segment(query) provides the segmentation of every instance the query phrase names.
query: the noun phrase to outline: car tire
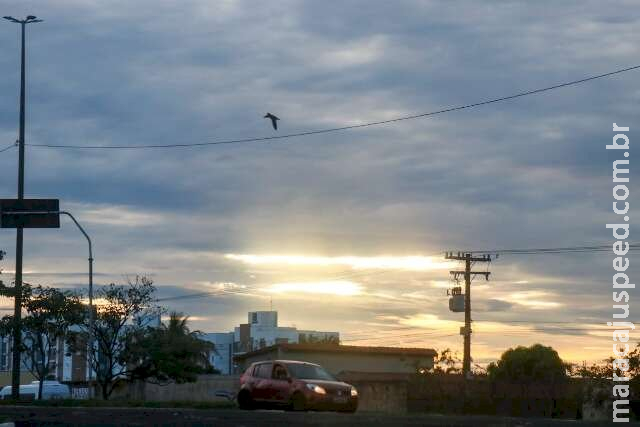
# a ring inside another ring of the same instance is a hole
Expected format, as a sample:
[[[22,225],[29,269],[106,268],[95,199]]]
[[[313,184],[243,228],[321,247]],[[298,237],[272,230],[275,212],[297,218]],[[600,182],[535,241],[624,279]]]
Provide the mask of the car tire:
[[[306,411],[306,401],[305,397],[302,393],[298,392],[292,396],[290,404],[290,409],[293,411]]]
[[[240,409],[247,410],[251,410],[255,408],[255,405],[251,396],[250,392],[247,390],[244,390],[240,391],[237,397],[238,405]]]

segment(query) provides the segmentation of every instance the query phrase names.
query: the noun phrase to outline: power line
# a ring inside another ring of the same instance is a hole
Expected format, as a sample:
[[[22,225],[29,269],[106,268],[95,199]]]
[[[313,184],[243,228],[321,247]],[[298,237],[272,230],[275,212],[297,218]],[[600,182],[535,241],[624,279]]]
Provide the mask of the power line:
[[[563,247],[541,248],[517,249],[503,249],[481,250],[465,251],[465,253],[484,253],[506,255],[523,255],[546,254],[576,253],[597,252],[612,251],[612,244],[602,244],[604,245],[581,246]],[[629,243],[629,251],[634,251],[640,249],[640,243]]]
[[[394,336],[386,337],[372,336],[371,338],[353,339],[341,339],[340,342],[347,342],[370,341],[377,341],[390,342],[388,341],[397,342],[403,342],[405,338],[415,338],[419,336],[424,336],[425,338],[432,339],[444,338],[445,337],[459,336],[459,333],[453,333],[451,334],[440,334],[434,335],[416,334],[393,337]]]
[[[475,319],[474,323],[482,322],[493,323],[514,323],[537,324],[573,324],[580,325],[578,324],[593,325],[601,325],[598,323],[588,323],[573,321],[550,321],[528,320],[499,320],[479,319]]]
[[[519,249],[502,249],[465,251],[465,253],[485,253],[505,255],[525,255],[548,254],[577,253],[611,251],[611,245],[583,245],[581,246],[541,248]],[[254,286],[243,286],[245,287],[234,289],[219,289],[215,290],[155,299],[158,302],[187,299],[226,294],[246,294],[250,291],[260,289]],[[384,269],[384,270],[364,272],[354,272],[349,275],[347,271],[342,272],[340,276],[327,278],[321,280],[338,280],[364,276],[370,276],[386,274],[402,271],[395,269]],[[640,243],[629,243],[629,251],[634,251],[640,249]]]
[[[5,148],[0,149],[0,153],[7,151],[12,148],[17,147],[17,142],[15,142],[3,147]]]
[[[516,330],[495,331],[500,333],[504,333],[530,331],[557,331],[566,330],[570,331],[577,330],[586,330],[605,331],[609,329],[597,323],[586,323],[574,321],[546,321],[532,320],[498,320],[476,319],[473,322],[480,332],[490,332],[483,329],[482,323],[526,324],[523,326],[518,326]],[[365,331],[345,333],[349,338],[342,341],[357,341],[373,339],[377,337],[382,338],[398,338],[418,336],[424,336],[428,337],[432,334],[443,331],[435,329],[419,331],[421,327],[415,326],[400,326],[398,327],[387,327],[387,329],[375,331],[369,330]],[[574,327],[555,326],[552,325],[571,325]],[[535,325],[550,325],[552,326],[539,327]],[[573,325],[585,325],[579,327]],[[405,332],[392,335],[397,332]]]
[[[230,140],[224,140],[194,143],[153,144],[139,145],[87,145],[63,144],[26,144],[33,147],[84,149],[156,149],[197,147],[228,144],[256,142],[260,142],[315,135],[374,126],[378,126],[397,122],[433,116],[437,115],[505,101],[575,85],[607,77],[638,69],[640,65],[633,66],[601,74],[537,89],[521,92],[516,94],[434,111],[406,116],[386,120],[370,122],[362,124],[307,131],[296,133],[281,135]]]
[[[216,296],[224,294],[246,294],[252,290],[258,290],[261,288],[254,286],[243,286],[242,288],[228,289],[219,289],[211,291],[207,291],[170,297],[159,298],[154,301],[158,302],[196,298],[210,296]],[[364,276],[369,276],[387,274],[396,271],[395,269],[384,269],[384,270],[364,272],[353,272],[352,274],[348,274],[351,270],[341,272],[337,273],[341,275],[328,278],[320,279],[326,281],[340,280]]]
[[[217,296],[227,294],[235,295],[248,294],[252,290],[258,290],[254,287],[242,287],[244,288],[232,289],[220,289],[216,290],[196,293],[180,295],[171,297],[157,298],[154,302],[160,302],[178,300],[195,298],[209,296]]]

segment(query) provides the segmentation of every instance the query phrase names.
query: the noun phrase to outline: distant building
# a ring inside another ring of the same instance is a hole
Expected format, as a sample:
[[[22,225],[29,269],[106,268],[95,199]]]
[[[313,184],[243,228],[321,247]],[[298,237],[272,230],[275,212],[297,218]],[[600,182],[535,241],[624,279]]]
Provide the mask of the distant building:
[[[10,366],[10,336],[0,336],[0,372],[4,371],[8,371]]]
[[[87,358],[87,350],[85,345],[81,343],[75,346],[77,351],[71,351],[71,346],[63,338],[59,338],[54,346],[51,350],[51,356],[49,360],[50,374],[57,380],[61,382],[85,382],[89,377],[90,368]],[[5,336],[0,336],[0,387],[9,382],[12,368],[12,339],[10,335]],[[162,323],[159,311],[146,316],[141,316],[132,320],[135,324],[152,327],[160,327]],[[21,373],[26,374],[29,370],[30,361],[23,352],[23,360],[21,364]],[[78,326],[71,326],[68,332],[79,332]],[[91,377],[95,379],[95,371]],[[114,370],[119,368],[117,365]]]
[[[56,380],[68,382],[80,382],[85,381],[87,377],[88,367],[86,360],[86,351],[75,352],[71,353],[69,345],[61,338],[57,340],[55,347],[51,347],[51,355],[49,362],[50,375],[54,376]],[[0,336],[0,386],[8,384],[10,380],[10,375],[12,368],[12,340],[11,336]],[[25,375],[29,375],[29,369],[31,362],[23,352],[23,360],[21,364],[21,372]]]
[[[214,344],[214,350],[209,353],[209,363],[222,374],[227,375],[234,372],[233,371],[234,337],[235,336],[234,332],[225,332],[221,333],[209,333],[200,335],[199,338],[210,342]]]
[[[437,354],[434,349],[413,348],[352,346],[313,344],[278,344],[233,356],[239,371],[243,371],[255,362],[273,360],[296,360],[319,364],[332,374],[337,375],[349,372],[372,373],[388,373],[409,374],[416,373],[419,368],[431,369],[434,363],[434,359]]]
[[[339,333],[309,330],[299,330],[294,327],[288,327],[278,326],[278,311],[255,311],[248,313],[248,322],[234,328],[234,332],[226,333],[214,333],[204,334],[201,338],[213,343],[216,348],[211,357],[212,365],[223,374],[230,374],[238,371],[234,367],[233,356],[280,344],[297,343],[301,342],[308,343],[324,343],[339,344]],[[233,335],[232,350],[227,352],[230,338],[229,334]]]

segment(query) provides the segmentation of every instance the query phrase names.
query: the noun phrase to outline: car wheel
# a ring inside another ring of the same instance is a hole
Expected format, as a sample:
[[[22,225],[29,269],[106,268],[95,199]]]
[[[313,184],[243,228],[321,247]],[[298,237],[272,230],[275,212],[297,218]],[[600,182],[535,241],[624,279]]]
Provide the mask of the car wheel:
[[[244,390],[239,393],[237,399],[239,408],[245,410],[249,410],[254,409],[255,406],[253,400],[249,391],[248,390]]]
[[[290,406],[291,410],[296,411],[305,411],[306,409],[306,400],[303,394],[298,392],[299,393],[296,393],[292,396]]]

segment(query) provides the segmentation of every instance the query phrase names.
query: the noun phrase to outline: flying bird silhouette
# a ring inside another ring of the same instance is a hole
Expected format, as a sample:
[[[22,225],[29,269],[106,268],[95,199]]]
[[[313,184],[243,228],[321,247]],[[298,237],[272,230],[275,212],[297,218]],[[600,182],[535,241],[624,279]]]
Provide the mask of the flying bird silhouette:
[[[274,115],[270,113],[267,113],[264,117],[264,118],[268,118],[271,120],[273,128],[276,130],[277,130],[277,121],[280,120],[279,118]]]

